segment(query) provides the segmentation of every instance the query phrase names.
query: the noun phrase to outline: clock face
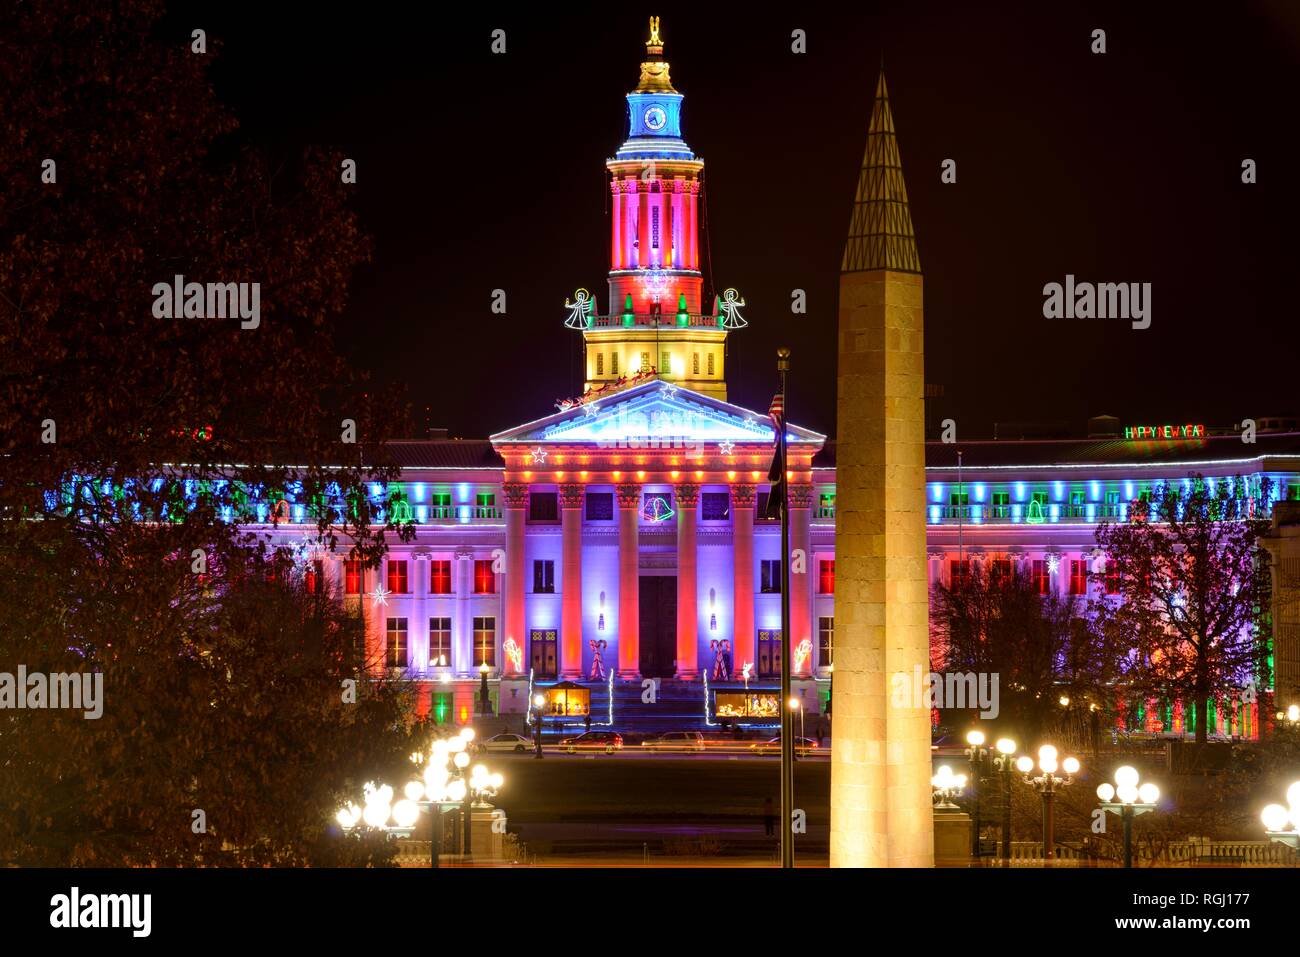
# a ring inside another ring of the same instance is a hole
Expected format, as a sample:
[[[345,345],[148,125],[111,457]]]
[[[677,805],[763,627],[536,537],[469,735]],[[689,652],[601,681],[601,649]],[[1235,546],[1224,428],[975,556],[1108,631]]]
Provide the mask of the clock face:
[[[645,111],[644,116],[644,123],[647,129],[658,132],[665,126],[667,118],[666,114],[663,108],[659,106],[652,106]]]

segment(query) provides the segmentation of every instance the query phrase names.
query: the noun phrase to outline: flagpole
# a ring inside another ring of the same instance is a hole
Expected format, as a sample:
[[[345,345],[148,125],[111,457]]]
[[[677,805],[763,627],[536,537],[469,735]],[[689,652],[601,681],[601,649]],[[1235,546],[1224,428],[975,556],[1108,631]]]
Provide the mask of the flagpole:
[[[781,868],[793,868],[793,837],[792,822],[794,810],[793,767],[794,760],[793,715],[791,707],[791,662],[790,543],[787,444],[788,405],[786,401],[787,375],[789,370],[791,350],[782,346],[777,352],[782,402],[780,427],[777,433],[779,467],[786,473],[780,475],[781,569],[781,695],[780,702],[781,724]]]

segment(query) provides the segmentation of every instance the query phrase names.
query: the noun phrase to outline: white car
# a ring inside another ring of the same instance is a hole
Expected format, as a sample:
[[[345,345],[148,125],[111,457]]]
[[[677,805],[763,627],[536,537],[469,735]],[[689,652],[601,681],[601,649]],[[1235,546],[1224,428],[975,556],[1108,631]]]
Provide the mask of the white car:
[[[705,747],[703,736],[700,732],[690,731],[669,731],[649,739],[644,740],[641,744],[642,748],[653,750],[674,751],[703,751]]]
[[[501,733],[478,743],[478,749],[480,753],[503,752],[513,752],[520,753],[533,748],[533,743],[527,738],[515,733]]]

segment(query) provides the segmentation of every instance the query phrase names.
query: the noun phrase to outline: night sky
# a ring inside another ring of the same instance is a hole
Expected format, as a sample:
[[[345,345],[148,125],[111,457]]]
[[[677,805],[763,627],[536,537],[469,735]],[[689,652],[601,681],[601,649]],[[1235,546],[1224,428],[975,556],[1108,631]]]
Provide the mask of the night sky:
[[[284,4],[174,5],[163,28],[181,38],[200,25],[221,43],[212,76],[218,94],[241,118],[240,139],[286,155],[308,142],[341,147],[358,162],[357,209],[376,246],[373,261],[359,271],[337,340],[357,365],[407,385],[420,422],[477,438],[546,414],[581,388],[578,334],[563,328],[563,301],[580,285],[598,292],[604,312],[609,228],[605,161],[626,136],[625,96],[637,83],[649,15],[658,14],[675,87],[684,94],[683,135],[706,164],[705,294],[733,285],[747,298],[750,327],[730,337],[728,376],[731,400],[761,411],[775,390],[774,351],[782,343],[795,349],[788,407],[793,422],[834,434],[838,272],[878,69],[884,59],[925,281],[927,380],[945,387],[944,406],[964,438],[989,436],[995,421],[1054,421],[1082,431],[1087,416],[1110,412],[1126,421],[1233,423],[1242,417],[1296,413],[1298,146],[1300,4],[863,4],[854,16],[795,3],[776,15],[741,4],[535,5],[532,12],[482,4],[413,6]],[[1152,327],[1139,332],[1121,320],[1044,320],[1042,286],[1069,273],[1082,282],[1152,282]],[[507,55],[490,54],[490,32],[507,30]],[[494,288],[507,290],[508,315],[489,312]],[[791,315],[790,294],[807,290],[808,315]],[[1108,53],[1092,55],[1090,32],[1105,28]],[[939,182],[944,158],[957,160],[957,184]],[[794,28],[807,30],[808,53],[789,51]],[[1258,162],[1258,184],[1242,185],[1241,162]]]

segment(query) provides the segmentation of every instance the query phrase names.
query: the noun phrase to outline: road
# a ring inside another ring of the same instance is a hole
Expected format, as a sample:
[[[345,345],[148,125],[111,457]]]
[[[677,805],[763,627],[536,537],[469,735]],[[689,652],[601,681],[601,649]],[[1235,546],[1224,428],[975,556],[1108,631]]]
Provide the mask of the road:
[[[641,853],[659,859],[676,855],[702,857],[763,856],[775,850],[777,838],[765,836],[764,798],[779,808],[779,761],[774,757],[653,754],[627,748],[623,753],[576,755],[548,752],[541,761],[528,754],[498,754],[477,758],[505,776],[506,785],[494,802],[506,812],[509,830],[516,832],[532,854],[553,862],[568,855],[599,859],[603,855],[622,858]],[[830,761],[820,757],[798,761],[795,770],[795,806],[803,815],[805,832],[796,836],[796,849],[807,863],[825,862],[827,844]]]

